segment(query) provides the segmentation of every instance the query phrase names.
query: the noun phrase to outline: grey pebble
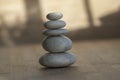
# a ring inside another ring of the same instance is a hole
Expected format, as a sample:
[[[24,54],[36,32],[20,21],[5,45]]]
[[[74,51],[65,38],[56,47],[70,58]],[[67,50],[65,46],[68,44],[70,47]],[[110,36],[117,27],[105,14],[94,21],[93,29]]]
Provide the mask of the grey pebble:
[[[42,45],[44,49],[50,52],[64,52],[70,50],[72,47],[72,41],[70,39],[63,35],[59,35],[61,36],[49,36],[44,40]]]
[[[46,17],[48,18],[46,19],[53,20],[57,20],[62,18],[63,16],[63,14],[59,12],[51,12],[53,13],[49,13]]]
[[[47,36],[52,35],[63,35],[69,32],[67,31],[69,30],[63,29],[50,29],[43,32],[44,35],[49,35]]]
[[[49,29],[54,29],[61,28],[66,26],[66,23],[64,21],[60,20],[55,20],[57,21],[49,21],[45,22],[44,26]]]
[[[76,56],[73,54],[65,52],[66,53],[62,52],[64,53],[55,53],[51,54],[53,53],[48,53],[44,55],[39,59],[39,63],[44,66],[49,67],[55,67],[53,68],[57,67],[55,68],[60,67],[66,67],[72,64],[76,61]]]

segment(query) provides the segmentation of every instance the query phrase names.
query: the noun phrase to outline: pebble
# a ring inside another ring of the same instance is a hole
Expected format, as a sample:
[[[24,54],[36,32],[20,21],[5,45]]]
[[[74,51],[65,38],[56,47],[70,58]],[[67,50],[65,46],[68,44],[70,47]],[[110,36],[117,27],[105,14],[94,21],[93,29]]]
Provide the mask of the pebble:
[[[55,20],[57,21],[47,21],[44,25],[46,28],[51,29],[56,29],[61,28],[66,26],[66,23],[64,21],[60,20]]]
[[[49,36],[44,40],[42,45],[44,49],[48,51],[49,52],[64,52],[70,50],[72,47],[72,41],[68,38],[65,36],[63,35],[59,36],[61,35],[57,36]]]
[[[64,53],[65,52],[61,53],[55,53],[51,54],[53,53],[48,53],[44,55],[39,59],[39,63],[44,66],[49,67],[57,68],[58,67],[66,67],[72,64],[76,61],[76,56],[74,54],[66,52]]]
[[[54,30],[50,29],[52,30],[47,30],[42,33],[45,35],[49,35],[47,36],[54,35],[63,35],[68,33],[68,30],[64,29],[52,29]]]
[[[48,19],[51,20],[57,20],[62,18],[63,16],[63,14],[59,12],[51,12],[53,13],[49,13],[47,16]]]

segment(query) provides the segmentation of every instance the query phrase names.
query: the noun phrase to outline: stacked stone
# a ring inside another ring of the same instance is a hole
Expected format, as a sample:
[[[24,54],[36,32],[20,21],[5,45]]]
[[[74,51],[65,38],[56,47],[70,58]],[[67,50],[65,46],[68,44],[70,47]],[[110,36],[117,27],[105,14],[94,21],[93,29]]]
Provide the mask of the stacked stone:
[[[45,25],[45,28],[49,29],[43,32],[43,34],[47,36],[49,36],[44,40],[42,45],[45,50],[49,52],[47,53],[40,58],[39,61],[40,64],[47,67],[64,67],[68,66],[72,64],[76,61],[76,59],[75,55],[69,52],[65,52],[71,49],[72,47],[72,41],[68,38],[65,36],[64,36],[67,32],[68,34],[68,30],[64,29],[60,29],[66,26],[66,23],[63,21],[58,19],[61,19],[63,16],[63,14],[59,12],[52,12],[54,13],[50,13],[47,15],[47,19],[51,20],[46,22],[45,21],[44,27]]]

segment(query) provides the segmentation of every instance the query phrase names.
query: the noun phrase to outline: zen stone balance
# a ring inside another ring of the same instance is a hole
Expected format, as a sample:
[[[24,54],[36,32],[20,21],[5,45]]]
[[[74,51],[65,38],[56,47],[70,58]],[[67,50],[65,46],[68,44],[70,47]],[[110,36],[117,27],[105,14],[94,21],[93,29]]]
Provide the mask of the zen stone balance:
[[[46,16],[49,21],[45,22],[44,27],[48,29],[49,30],[44,31],[43,34],[47,36],[43,42],[42,45],[45,50],[49,52],[47,53],[40,57],[42,58],[39,59],[39,63],[44,66],[46,67],[57,68],[62,67],[66,67],[72,65],[74,62],[75,64],[76,58],[76,56],[72,53],[67,51],[70,50],[72,47],[72,41],[67,37],[64,35],[68,33],[68,30],[64,29],[60,29],[66,26],[66,22],[58,19],[61,19],[63,16],[63,14],[59,12],[52,12],[54,13],[50,13]]]

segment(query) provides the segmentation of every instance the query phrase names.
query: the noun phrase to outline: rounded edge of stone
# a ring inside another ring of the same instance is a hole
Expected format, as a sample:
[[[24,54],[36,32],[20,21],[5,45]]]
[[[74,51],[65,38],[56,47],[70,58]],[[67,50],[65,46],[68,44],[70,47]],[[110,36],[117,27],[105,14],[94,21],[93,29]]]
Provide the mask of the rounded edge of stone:
[[[53,21],[48,21],[44,23],[44,27],[48,29],[59,29],[65,27],[67,25],[65,21],[61,20],[57,20]]]
[[[62,18],[63,16],[64,15],[60,12],[52,12],[48,14],[47,14],[46,18],[50,20],[57,20]]]
[[[59,35],[55,36],[49,36],[45,38],[42,44],[42,46],[46,51],[51,52],[65,52],[71,49],[72,49],[72,40],[67,37],[68,36],[62,35]]]
[[[46,35],[51,36],[64,35],[68,33],[68,30],[64,29],[51,29],[43,31],[43,34]]]
[[[39,64],[41,64],[41,65],[49,68],[60,68],[60,67],[67,67],[73,64],[76,62],[76,55],[72,53],[69,53],[69,52],[63,52],[63,53],[47,53],[43,55],[41,58],[39,58]],[[66,60],[67,62],[65,62]],[[60,58],[61,58],[61,61]],[[62,58],[61,58],[62,57]],[[59,59],[58,58],[59,58]],[[64,60],[63,60],[64,59]]]

